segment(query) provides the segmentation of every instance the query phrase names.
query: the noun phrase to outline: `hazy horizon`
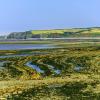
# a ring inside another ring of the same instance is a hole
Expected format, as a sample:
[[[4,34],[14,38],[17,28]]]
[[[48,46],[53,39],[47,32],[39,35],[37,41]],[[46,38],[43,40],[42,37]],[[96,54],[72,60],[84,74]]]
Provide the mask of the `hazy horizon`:
[[[100,25],[100,16],[99,12],[100,6],[99,7],[100,1],[98,0],[79,0],[75,1],[71,0],[59,0],[61,1],[55,0],[49,0],[51,1],[44,0],[40,1],[42,0],[1,0],[0,3],[0,35],[5,35],[11,32],[19,32],[31,30],[36,30],[55,29],[74,28],[78,28],[95,27],[99,27]]]

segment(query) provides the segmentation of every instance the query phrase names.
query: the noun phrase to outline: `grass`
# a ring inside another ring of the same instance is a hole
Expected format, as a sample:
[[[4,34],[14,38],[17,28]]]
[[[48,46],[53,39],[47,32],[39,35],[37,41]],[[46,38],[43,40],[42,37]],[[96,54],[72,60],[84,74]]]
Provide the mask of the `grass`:
[[[90,43],[76,42],[68,43],[63,41],[59,43],[57,42],[53,45],[59,45],[62,47],[60,48],[40,50],[6,50],[0,51],[0,54],[4,55],[7,54],[11,55],[13,54],[33,54],[31,55],[23,57],[22,57],[0,58],[0,61],[11,61],[2,67],[4,67],[4,69],[0,75],[1,79],[0,84],[0,99],[17,100],[45,100],[43,99],[50,100],[99,100],[100,98],[100,44],[98,43]],[[44,70],[45,73],[43,74],[37,72],[33,69],[27,66],[25,66],[25,63],[29,61],[32,61],[32,63],[37,65]],[[62,70],[60,71],[62,72],[58,75],[51,71],[51,69],[48,69],[48,65],[52,65],[56,69]],[[76,65],[77,66],[83,67],[82,68],[81,70],[75,70]],[[34,56],[33,53],[42,53],[44,54],[35,55]]]
[[[63,34],[64,30],[34,30],[33,29],[32,34],[47,34],[54,33],[58,33]]]
[[[41,34],[39,33],[44,34],[56,33],[63,34],[65,32],[78,32],[83,30],[86,31],[88,29],[56,29],[52,30],[33,30],[32,33],[35,34]]]
[[[100,94],[100,89],[99,80],[96,75],[92,75],[92,76],[88,74],[89,75],[81,74],[73,74],[69,77],[70,76],[54,78],[49,78],[41,80],[35,80],[19,81],[4,81],[0,82],[0,93],[2,96],[3,97],[10,98],[12,100],[25,100],[23,99],[29,100],[34,99],[41,100],[45,98],[45,99],[62,100],[68,98],[70,99],[68,100],[76,100],[80,98],[81,99],[90,99],[95,100],[93,99],[100,100],[95,98],[97,98],[100,97],[99,92]],[[94,76],[94,79],[93,77]]]
[[[66,37],[96,37],[100,36],[100,28],[74,28],[70,29],[61,29],[47,30],[33,30],[31,31],[33,35],[34,34],[43,34],[41,35],[46,34],[44,35],[48,34],[46,35],[51,34],[57,34],[64,35]]]
[[[0,44],[24,44],[22,45],[27,44],[50,44],[54,42],[52,41],[48,41],[42,40],[44,41],[39,40],[41,41],[37,40],[39,41],[35,40],[37,41],[33,40],[35,41],[12,41],[14,42],[10,41],[1,41]]]

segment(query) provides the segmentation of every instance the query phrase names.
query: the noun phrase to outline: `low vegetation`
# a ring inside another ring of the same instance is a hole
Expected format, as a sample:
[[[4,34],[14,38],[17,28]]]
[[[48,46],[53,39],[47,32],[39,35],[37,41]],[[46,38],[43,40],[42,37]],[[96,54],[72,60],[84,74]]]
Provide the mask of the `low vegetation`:
[[[0,65],[0,93],[1,99],[16,100],[45,100],[43,99],[50,100],[78,100],[95,100],[93,99],[99,100],[100,96],[100,80],[99,82],[100,76],[100,47],[98,44],[93,46],[94,45],[90,45],[86,46],[87,45],[80,46],[82,45],[73,46],[65,45],[64,43],[63,48],[48,49],[42,50],[44,49],[38,50],[9,50],[11,51],[6,50],[0,51],[0,54],[3,56],[8,55],[9,57],[0,58],[0,63],[4,63]],[[36,71],[36,69],[26,65],[27,61],[28,62],[31,61],[31,64],[37,66],[42,70],[43,70],[43,73]],[[20,55],[25,54],[29,54],[31,55],[23,56],[19,56],[11,57],[11,55]],[[58,69],[59,73],[56,72]]]

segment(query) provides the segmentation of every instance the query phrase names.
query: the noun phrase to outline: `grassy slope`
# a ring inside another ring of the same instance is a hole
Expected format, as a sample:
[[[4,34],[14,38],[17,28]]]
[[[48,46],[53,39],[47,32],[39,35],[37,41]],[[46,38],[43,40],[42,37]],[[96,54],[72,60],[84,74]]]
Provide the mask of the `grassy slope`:
[[[32,33],[35,34],[46,34],[55,33],[64,34],[64,32],[68,32],[77,33],[75,34],[70,34],[66,36],[77,36],[75,37],[84,36],[88,36],[86,37],[91,36],[100,36],[100,28],[79,28],[73,29],[75,28],[71,29],[62,29],[48,30],[33,30]]]

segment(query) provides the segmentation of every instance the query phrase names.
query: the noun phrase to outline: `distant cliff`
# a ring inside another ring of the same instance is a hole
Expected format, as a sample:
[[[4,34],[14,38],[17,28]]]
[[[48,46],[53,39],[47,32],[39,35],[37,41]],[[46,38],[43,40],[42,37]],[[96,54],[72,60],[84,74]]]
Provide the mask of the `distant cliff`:
[[[7,39],[23,39],[32,38],[33,34],[32,35],[31,31],[28,31],[24,32],[16,32],[10,33],[7,37]]]

